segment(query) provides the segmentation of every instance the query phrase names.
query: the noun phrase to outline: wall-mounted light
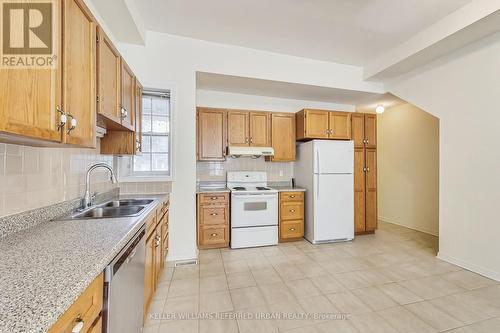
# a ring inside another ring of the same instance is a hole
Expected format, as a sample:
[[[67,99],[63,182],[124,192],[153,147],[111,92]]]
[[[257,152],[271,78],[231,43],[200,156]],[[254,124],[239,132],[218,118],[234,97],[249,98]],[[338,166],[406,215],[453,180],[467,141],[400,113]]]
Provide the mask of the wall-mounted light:
[[[385,111],[385,107],[381,105],[378,105],[375,110],[377,114],[381,114]]]

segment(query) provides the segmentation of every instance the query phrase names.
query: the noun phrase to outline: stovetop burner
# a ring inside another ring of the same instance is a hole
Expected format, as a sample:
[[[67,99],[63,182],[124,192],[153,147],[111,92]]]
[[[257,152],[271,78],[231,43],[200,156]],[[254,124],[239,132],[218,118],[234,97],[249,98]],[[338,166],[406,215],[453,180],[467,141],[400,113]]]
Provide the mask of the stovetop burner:
[[[245,191],[246,189],[245,187],[237,186],[238,187],[234,187],[231,189],[238,191]]]
[[[267,187],[257,186],[256,189],[259,190],[264,190],[268,191],[271,189]]]

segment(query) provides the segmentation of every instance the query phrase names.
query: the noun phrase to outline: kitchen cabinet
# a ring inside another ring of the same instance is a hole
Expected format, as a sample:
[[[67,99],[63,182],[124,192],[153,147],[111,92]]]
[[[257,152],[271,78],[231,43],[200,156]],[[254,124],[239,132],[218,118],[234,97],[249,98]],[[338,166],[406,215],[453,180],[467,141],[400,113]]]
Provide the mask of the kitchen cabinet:
[[[146,245],[144,291],[144,318],[148,317],[148,310],[152,297],[157,289],[162,270],[165,266],[165,262],[168,250],[168,236],[169,238],[168,228],[169,198],[164,198],[156,208],[156,209],[146,220]]]
[[[305,109],[300,111],[296,115],[296,136],[297,140],[302,141],[313,139],[326,139],[349,140],[351,137],[351,113],[347,112],[343,112],[323,110]]]
[[[120,107],[121,123],[124,127],[134,132],[135,130],[135,76],[123,58],[121,58],[121,103]]]
[[[279,242],[296,241],[301,239],[304,235],[304,192],[300,191],[279,192]]]
[[[69,333],[73,332],[92,333],[96,333],[101,332],[102,328],[101,313],[103,307],[104,281],[102,272],[87,288],[69,308],[48,331],[48,333]],[[80,327],[81,325],[80,331],[73,328]]]
[[[115,128],[120,129],[121,119],[121,111],[120,107],[121,101],[121,58],[119,53],[102,29],[98,27],[97,32],[97,86],[98,90],[97,107],[97,111],[107,128]]]
[[[376,148],[377,144],[377,140],[376,129],[377,125],[376,120],[376,114],[353,113],[351,119],[352,133],[352,137],[354,144],[356,148]]]
[[[54,42],[54,54],[58,62],[55,69],[0,69],[0,132],[8,136],[4,139],[9,142],[39,145],[45,145],[43,141],[68,144],[85,147],[95,147],[95,72],[96,60],[95,45],[96,23],[91,13],[81,0],[66,0],[55,3],[55,31],[59,31]],[[29,138],[24,141],[19,137]]]
[[[267,160],[279,162],[295,161],[296,157],[295,124],[295,114],[283,113],[271,113],[271,144],[274,150],[274,155]]]
[[[148,314],[148,308],[155,290],[155,265],[156,261],[155,257],[156,253],[156,233],[151,231],[155,231],[156,221],[156,217],[153,213],[146,221],[146,234],[147,240],[146,240],[145,263],[144,293],[144,317],[146,318]]]
[[[199,193],[197,197],[197,229],[198,249],[219,248],[229,247],[229,193],[220,193]]]
[[[355,146],[354,159],[354,192],[355,196],[354,200],[355,210],[355,230],[356,234],[372,233],[376,230],[378,217],[377,206],[377,161],[376,138],[376,114],[353,113],[351,118],[352,124],[351,128],[353,141]]]
[[[203,161],[218,160],[225,160],[226,152],[226,111],[223,109],[201,108],[197,108],[197,160]]]
[[[135,79],[135,88],[134,92],[135,96],[134,100],[135,104],[134,110],[135,114],[134,118],[135,122],[134,131],[124,130],[119,130],[109,129],[100,142],[100,150],[101,154],[122,155],[139,155],[142,151],[142,98],[143,88],[139,81]]]
[[[270,123],[271,125],[270,117],[270,113],[264,112],[254,112],[233,110],[229,110],[227,114],[227,124],[228,146],[243,146],[266,147],[271,145]]]

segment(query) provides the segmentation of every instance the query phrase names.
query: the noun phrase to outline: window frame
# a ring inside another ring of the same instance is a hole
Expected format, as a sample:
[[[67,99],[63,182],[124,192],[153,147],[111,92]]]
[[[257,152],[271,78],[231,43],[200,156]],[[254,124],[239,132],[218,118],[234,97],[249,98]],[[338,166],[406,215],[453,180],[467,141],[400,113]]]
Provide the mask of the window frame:
[[[172,161],[174,154],[173,146],[174,110],[174,101],[172,89],[156,89],[144,88],[143,95],[152,94],[169,94],[169,112],[168,119],[169,125],[167,137],[168,139],[168,160],[169,170],[168,172],[158,171],[133,171],[134,156],[116,156],[114,159],[114,165],[118,175],[119,182],[146,182],[169,181],[173,181],[174,170]]]

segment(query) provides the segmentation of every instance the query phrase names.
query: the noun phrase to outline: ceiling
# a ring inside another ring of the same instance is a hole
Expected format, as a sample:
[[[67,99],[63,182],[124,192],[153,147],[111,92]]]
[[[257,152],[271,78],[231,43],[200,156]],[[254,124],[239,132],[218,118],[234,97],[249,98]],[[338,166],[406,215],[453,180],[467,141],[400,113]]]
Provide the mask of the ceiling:
[[[377,101],[385,95],[358,91],[301,84],[268,80],[218,74],[201,72],[198,72],[196,76],[197,89],[202,89],[242,94],[263,96],[322,102],[355,105],[363,105]]]
[[[228,44],[321,60],[361,66],[381,55],[469,2],[470,0],[239,0],[184,0],[180,1],[168,0],[134,0],[146,29],[161,32]]]

